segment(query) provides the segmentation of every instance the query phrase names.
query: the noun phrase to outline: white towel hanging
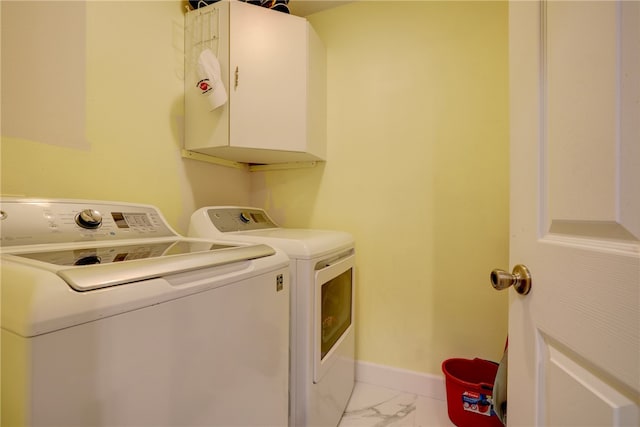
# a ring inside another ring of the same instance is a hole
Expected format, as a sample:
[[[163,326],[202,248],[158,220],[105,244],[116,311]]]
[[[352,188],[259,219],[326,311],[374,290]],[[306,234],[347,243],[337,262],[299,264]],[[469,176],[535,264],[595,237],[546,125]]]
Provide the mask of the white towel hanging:
[[[203,96],[206,96],[211,107],[210,110],[211,111],[225,104],[228,100],[227,93],[221,78],[221,73],[219,61],[212,51],[208,48],[201,51],[198,60],[198,70],[196,86]]]

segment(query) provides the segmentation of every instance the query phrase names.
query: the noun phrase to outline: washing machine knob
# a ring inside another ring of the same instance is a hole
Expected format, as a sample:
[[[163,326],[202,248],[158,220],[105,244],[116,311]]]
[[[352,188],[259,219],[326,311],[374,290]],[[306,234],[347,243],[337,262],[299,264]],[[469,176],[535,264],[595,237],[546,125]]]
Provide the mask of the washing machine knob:
[[[90,255],[77,259],[74,263],[74,265],[80,266],[85,265],[101,264],[101,259],[99,256],[95,255]]]
[[[246,212],[241,212],[239,217],[242,222],[245,223],[245,224],[250,222],[251,220],[250,214]]]
[[[101,226],[102,222],[102,216],[99,211],[92,209],[84,209],[76,216],[75,220],[78,225],[84,228],[89,229],[95,229]]]

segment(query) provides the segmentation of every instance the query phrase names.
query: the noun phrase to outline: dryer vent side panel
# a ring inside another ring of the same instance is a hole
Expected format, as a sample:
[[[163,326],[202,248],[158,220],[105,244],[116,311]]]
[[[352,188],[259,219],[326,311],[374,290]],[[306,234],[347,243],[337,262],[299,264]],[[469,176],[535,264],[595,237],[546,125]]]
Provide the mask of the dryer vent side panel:
[[[229,45],[230,21],[229,14],[230,4],[224,0],[211,5],[188,12],[185,19],[185,148],[205,154],[215,155],[215,148],[229,146],[229,118],[231,99],[231,95],[229,64]],[[217,108],[213,109],[206,96],[202,94],[201,81],[203,76],[198,72],[200,56],[205,49],[209,49],[217,58],[220,64],[222,82],[229,98],[225,104]]]

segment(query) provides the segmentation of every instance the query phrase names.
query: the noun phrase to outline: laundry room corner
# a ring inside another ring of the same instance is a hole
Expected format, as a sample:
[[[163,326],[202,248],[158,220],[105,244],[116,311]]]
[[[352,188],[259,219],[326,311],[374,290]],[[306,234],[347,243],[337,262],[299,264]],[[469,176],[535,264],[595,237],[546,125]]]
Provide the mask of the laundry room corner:
[[[251,205],[266,208],[284,226],[343,230],[354,234],[358,256],[356,267],[356,359],[361,362],[441,376],[441,362],[450,357],[479,357],[499,361],[507,332],[508,295],[495,293],[489,282],[490,267],[508,264],[509,197],[508,136],[507,2],[354,2],[307,17],[324,42],[327,53],[327,161],[321,168],[251,173]]]
[[[325,174],[325,169],[331,166],[324,162],[318,162],[313,168],[295,169],[281,171],[261,172],[252,172],[250,178],[250,198],[252,206],[259,206],[267,210],[275,221],[293,228],[309,228],[318,214],[317,205],[317,199]],[[279,198],[286,193],[286,202]]]

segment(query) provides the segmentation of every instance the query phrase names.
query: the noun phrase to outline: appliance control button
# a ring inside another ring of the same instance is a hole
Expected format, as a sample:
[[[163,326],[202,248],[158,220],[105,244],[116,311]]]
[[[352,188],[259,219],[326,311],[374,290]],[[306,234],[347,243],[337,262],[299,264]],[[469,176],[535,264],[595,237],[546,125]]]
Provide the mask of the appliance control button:
[[[83,209],[75,218],[76,223],[80,226],[87,229],[95,229],[99,227],[102,223],[102,216],[99,211],[92,209]]]
[[[74,265],[80,266],[85,265],[101,264],[101,259],[99,256],[95,255],[88,255],[90,256],[85,256],[80,258],[75,261]]]
[[[242,222],[245,223],[245,224],[250,222],[251,220],[250,214],[246,212],[241,212],[239,217]]]

